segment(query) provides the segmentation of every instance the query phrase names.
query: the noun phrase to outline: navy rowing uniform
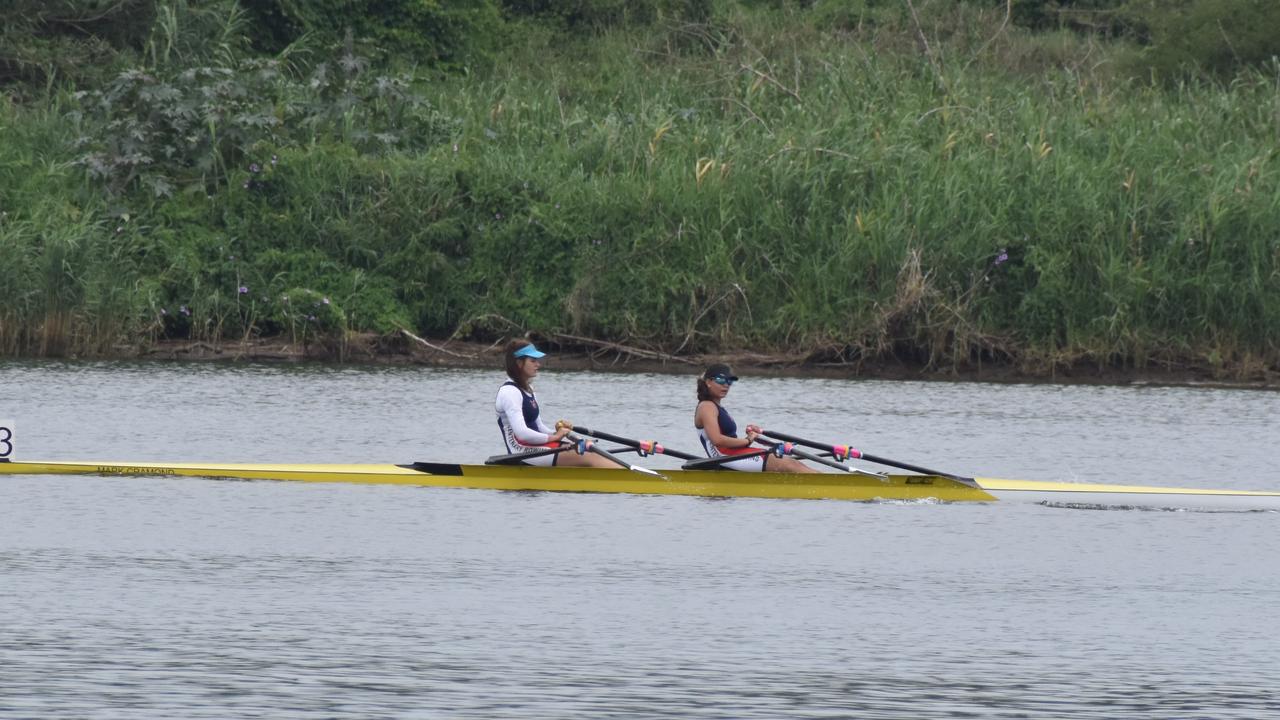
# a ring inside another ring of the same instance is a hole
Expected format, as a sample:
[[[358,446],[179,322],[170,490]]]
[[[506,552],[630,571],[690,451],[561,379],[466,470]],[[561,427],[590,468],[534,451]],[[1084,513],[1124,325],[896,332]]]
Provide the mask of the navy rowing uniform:
[[[757,452],[759,448],[746,447],[738,448],[721,448],[712,443],[704,428],[697,428],[699,439],[708,457],[715,458]],[[730,461],[720,464],[724,468],[742,471],[757,472],[764,470],[765,460],[763,456],[757,456]],[[717,404],[718,415],[717,423],[721,436],[737,438],[737,424],[725,408]]]
[[[508,380],[499,389],[495,403],[498,423],[508,454],[529,453],[553,447],[558,447],[560,443],[550,440],[554,431],[540,420],[540,411],[535,395],[522,389],[512,381]],[[524,460],[527,465],[554,466],[557,454],[553,454]]]

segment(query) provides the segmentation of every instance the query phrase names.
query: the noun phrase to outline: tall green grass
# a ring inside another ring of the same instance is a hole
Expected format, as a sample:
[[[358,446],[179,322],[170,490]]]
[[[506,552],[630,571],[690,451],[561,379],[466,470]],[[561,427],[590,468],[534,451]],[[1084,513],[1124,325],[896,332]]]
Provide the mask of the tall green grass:
[[[278,133],[228,170],[225,188],[157,198],[138,191],[111,199],[77,173],[65,110],[4,107],[0,159],[0,243],[16,260],[0,272],[0,350],[9,353],[96,352],[161,336],[216,340],[260,334],[319,336],[410,327],[421,334],[490,337],[521,330],[567,331],[679,352],[757,349],[827,360],[898,360],[943,366],[995,361],[1043,369],[1085,362],[1105,366],[1200,365],[1238,374],[1280,368],[1280,345],[1271,329],[1280,325],[1280,68],[1246,72],[1228,84],[1208,80],[1154,88],[1111,73],[1128,48],[1003,27],[999,13],[960,8],[922,17],[934,58],[924,58],[908,25],[847,23],[834,30],[804,12],[736,9],[710,24],[623,29],[571,41],[533,24],[491,73],[418,79],[442,140],[373,154],[359,131]]]
[[[75,141],[58,102],[29,113],[0,100],[0,218],[0,352],[7,354],[100,354],[112,352],[118,345],[137,341],[145,332],[146,281],[138,274],[130,246],[136,235],[125,218],[114,215],[96,189],[88,187],[82,172],[71,163],[65,149]]]

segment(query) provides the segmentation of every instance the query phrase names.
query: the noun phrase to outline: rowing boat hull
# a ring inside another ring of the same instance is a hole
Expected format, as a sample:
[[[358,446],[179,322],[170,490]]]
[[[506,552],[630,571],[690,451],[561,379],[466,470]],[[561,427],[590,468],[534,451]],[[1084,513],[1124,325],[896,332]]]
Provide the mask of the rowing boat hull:
[[[871,477],[829,474],[744,473],[729,471],[663,471],[664,478],[622,470],[580,467],[561,468],[506,465],[466,465],[443,463],[420,463],[410,466],[387,464],[309,464],[50,462],[0,462],[0,473],[153,476],[192,476],[249,479],[388,484],[500,490],[611,493],[802,499],[994,501],[995,497],[974,486],[941,477],[894,475],[884,481]]]
[[[1280,510],[1280,493],[975,478],[973,484],[938,476],[894,474],[884,478],[832,473],[802,474],[664,470],[661,478],[618,469],[417,463],[413,465],[375,464],[140,463],[100,462],[0,462],[0,474],[42,475],[47,474],[145,476],[188,476],[264,480],[387,484],[499,490],[647,494],[790,499],[830,499],[872,501],[1027,502],[1081,506]]]

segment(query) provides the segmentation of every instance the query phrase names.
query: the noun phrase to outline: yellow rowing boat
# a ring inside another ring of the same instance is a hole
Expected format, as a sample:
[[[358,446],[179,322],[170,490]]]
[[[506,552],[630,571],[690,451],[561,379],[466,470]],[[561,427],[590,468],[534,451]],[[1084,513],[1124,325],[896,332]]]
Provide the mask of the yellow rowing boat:
[[[719,470],[658,470],[658,476],[624,470],[583,467],[537,467],[522,465],[483,465],[425,462],[406,464],[308,464],[0,461],[0,474],[28,475],[187,476],[236,479],[385,484],[497,490],[643,494],[790,499],[829,499],[867,501],[1024,502],[1077,506],[1263,510],[1280,511],[1280,492],[1183,488],[1017,480],[978,477],[970,479],[918,474],[892,474],[880,477],[842,473],[795,474],[738,472]]]

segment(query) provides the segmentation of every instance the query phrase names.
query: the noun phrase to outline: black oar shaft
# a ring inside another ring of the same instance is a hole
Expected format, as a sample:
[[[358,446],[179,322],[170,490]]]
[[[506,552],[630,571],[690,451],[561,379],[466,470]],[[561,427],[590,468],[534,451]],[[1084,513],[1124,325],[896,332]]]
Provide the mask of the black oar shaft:
[[[585,451],[593,452],[601,456],[625,469],[635,472],[659,477],[665,480],[665,476],[651,469],[629,463],[601,447],[594,441],[586,440],[580,436],[573,433],[568,433],[565,438],[580,446],[585,443]]]
[[[747,459],[770,454],[774,452],[771,447],[762,449],[746,453],[698,459],[687,462],[680,467],[686,470],[692,470],[714,468],[736,460]]]
[[[535,451],[494,456],[488,458],[484,463],[490,465],[521,464],[526,460],[564,452],[574,448],[570,445],[560,446],[562,447],[548,448]]]
[[[870,454],[864,452],[860,454],[861,459],[871,462],[899,468],[919,473],[969,481],[972,479],[949,473],[931,469]]]
[[[931,469],[916,465],[857,451],[856,457],[871,462],[923,474],[944,477],[972,484],[974,479],[966,477]],[[773,438],[792,442],[836,454],[836,446],[830,444],[817,442],[781,432],[769,430],[761,433]]]
[[[580,426],[573,426],[573,430],[578,433],[595,437],[600,439],[625,445],[638,450],[643,445],[641,441],[591,429]],[[661,453],[680,459],[693,460],[699,457],[695,455],[656,444]]]
[[[552,448],[545,448],[533,451],[492,456],[485,460],[486,465],[517,465],[522,464],[527,460],[577,450],[576,442],[572,444],[566,444]],[[592,450],[626,466],[628,464],[612,456],[615,453],[634,452],[636,448],[619,448],[609,451],[592,446]]]
[[[619,465],[627,469],[635,469],[636,467],[606,450],[593,443],[587,449],[588,452],[594,452]]]
[[[798,458],[815,462],[850,473],[852,469],[840,463],[793,447],[788,452]],[[757,441],[773,447],[781,443],[772,443],[767,440],[757,438]]]

